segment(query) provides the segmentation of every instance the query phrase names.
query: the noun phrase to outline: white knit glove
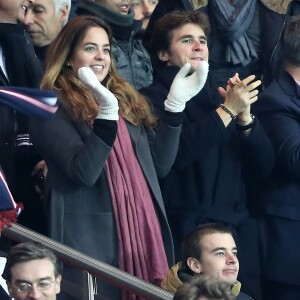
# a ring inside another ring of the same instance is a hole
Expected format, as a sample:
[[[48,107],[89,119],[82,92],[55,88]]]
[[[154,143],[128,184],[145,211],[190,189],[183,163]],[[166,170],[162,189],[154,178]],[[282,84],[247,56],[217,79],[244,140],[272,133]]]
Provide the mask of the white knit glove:
[[[99,115],[95,118],[100,119],[115,120],[119,120],[118,109],[119,111],[118,101],[114,94],[112,93],[100,83],[95,73],[88,67],[81,67],[78,71],[78,75],[81,80],[91,89],[96,99],[99,104]]]
[[[201,61],[193,74],[187,76],[191,68],[191,64],[187,63],[181,68],[175,77],[173,81],[167,98],[164,103],[165,105],[165,110],[172,112],[182,112],[184,109],[187,102],[201,91],[207,79],[208,72],[209,66],[207,61]]]

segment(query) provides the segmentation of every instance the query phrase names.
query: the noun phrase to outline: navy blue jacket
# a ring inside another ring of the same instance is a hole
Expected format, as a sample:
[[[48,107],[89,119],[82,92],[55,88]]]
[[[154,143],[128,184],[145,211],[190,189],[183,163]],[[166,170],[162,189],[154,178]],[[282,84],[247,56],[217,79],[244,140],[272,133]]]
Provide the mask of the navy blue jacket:
[[[300,123],[300,87],[294,80],[291,75],[284,71],[276,78],[260,96],[255,109],[261,116],[261,121],[273,144],[276,156],[276,162],[272,174],[266,181],[262,187],[258,203],[259,205],[258,210],[260,214],[259,225],[260,243],[262,267],[262,273],[265,279],[295,285],[299,288],[300,266],[300,262],[298,258],[300,243],[299,235],[300,227]]]

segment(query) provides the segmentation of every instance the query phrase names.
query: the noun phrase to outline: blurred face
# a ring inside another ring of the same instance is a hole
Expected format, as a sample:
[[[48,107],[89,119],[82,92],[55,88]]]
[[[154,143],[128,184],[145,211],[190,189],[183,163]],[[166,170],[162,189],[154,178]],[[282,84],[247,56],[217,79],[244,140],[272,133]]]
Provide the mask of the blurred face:
[[[60,291],[61,275],[55,278],[54,267],[51,261],[47,259],[38,259],[27,262],[17,264],[12,267],[11,272],[12,275],[11,280],[8,284],[8,289],[11,297],[12,297],[16,300],[55,300],[57,295]],[[24,288],[28,283],[32,285],[28,288]],[[19,292],[18,287],[23,290]]]
[[[198,261],[199,267],[199,272],[209,275],[215,278],[221,279],[231,284],[235,283],[237,279],[239,268],[239,263],[237,257],[237,248],[234,240],[231,234],[223,233],[212,233],[214,234],[209,234],[204,237],[201,242],[201,248],[202,252],[200,261]]]
[[[26,12],[30,2],[35,1],[33,0],[0,0],[0,8],[1,22],[4,23],[10,23],[14,24],[18,22],[18,21],[23,22],[24,22]]]
[[[122,14],[127,15],[129,10],[130,4],[130,0],[96,0],[96,2],[98,2],[102,5],[113,11],[118,12]]]
[[[111,62],[110,53],[110,47],[108,35],[104,29],[99,27],[91,27],[86,33],[81,43],[78,48],[75,52],[73,63],[74,70],[78,73],[78,69],[82,67],[88,67],[92,69],[96,75],[99,81],[102,82],[108,74]]]
[[[131,0],[131,7],[134,9],[135,17],[136,20],[142,20],[143,22],[142,26],[142,30],[146,30],[147,27],[149,22],[150,17],[156,6],[158,2],[158,0]]]
[[[192,24],[186,24],[181,27],[173,31],[173,36],[171,40],[170,47],[168,51],[162,51],[158,53],[159,59],[166,62],[170,66],[175,66],[182,67],[185,63],[189,62],[194,70],[202,60],[208,61],[208,54],[207,39],[202,29],[198,25]]]
[[[58,15],[55,14],[54,0],[35,0],[35,3],[29,5],[27,15],[28,23],[27,30],[31,37],[35,46],[40,47],[45,46],[51,43],[60,31],[63,26],[64,22],[67,21],[68,16],[69,12],[69,7],[66,5],[61,8]]]

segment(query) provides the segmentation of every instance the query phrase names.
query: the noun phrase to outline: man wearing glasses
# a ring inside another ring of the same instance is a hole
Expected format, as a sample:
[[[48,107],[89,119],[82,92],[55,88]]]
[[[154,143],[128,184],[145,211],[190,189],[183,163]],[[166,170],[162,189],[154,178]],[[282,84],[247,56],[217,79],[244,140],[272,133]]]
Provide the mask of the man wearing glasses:
[[[8,255],[4,275],[7,283],[10,296],[17,300],[30,300],[35,299],[52,300],[56,300],[56,295],[60,293],[61,276],[58,271],[57,258],[53,252],[39,243],[33,242],[25,242],[12,247]]]

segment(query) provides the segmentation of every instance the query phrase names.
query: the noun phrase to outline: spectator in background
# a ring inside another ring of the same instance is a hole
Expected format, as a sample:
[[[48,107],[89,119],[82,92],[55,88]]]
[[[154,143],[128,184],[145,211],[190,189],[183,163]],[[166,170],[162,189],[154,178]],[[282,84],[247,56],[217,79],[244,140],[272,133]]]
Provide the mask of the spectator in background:
[[[40,200],[40,194],[37,193],[35,187],[35,179],[37,174],[44,171],[43,163],[40,156],[35,152],[29,137],[28,128],[28,117],[20,113],[16,112],[11,108],[5,105],[0,105],[0,163],[6,176],[8,184],[17,202],[23,202],[26,209],[19,220],[20,223],[42,233],[46,232],[45,218],[42,204]],[[28,7],[35,1],[14,0],[1,0],[0,7],[0,86],[17,86],[35,88],[39,87],[43,72],[41,65],[35,54],[33,45],[30,37],[23,26],[33,22],[31,15],[27,14]],[[17,24],[21,21],[23,24]],[[31,217],[35,214],[35,218]]]
[[[185,283],[179,287],[172,300],[232,300],[236,299],[232,294],[230,284],[218,280],[214,278],[206,277],[197,277],[190,280],[189,282]]]
[[[130,7],[130,0],[126,1],[120,0],[98,0],[94,1],[90,0],[84,0],[78,4],[77,15],[90,15],[98,17],[102,19],[111,27],[113,34],[112,54],[117,71],[122,78],[127,81],[137,89],[139,89],[152,83],[152,67],[150,57],[148,53],[136,35],[139,31],[142,25],[142,21],[134,20],[134,12]]]
[[[222,224],[214,223],[207,223],[197,227],[186,236],[182,244],[182,261],[173,266],[162,283],[162,287],[167,290],[174,293],[184,283],[189,282],[194,276],[199,278],[207,276],[211,276],[219,281],[228,283],[231,288],[231,294],[237,297],[236,300],[242,300],[251,299],[250,297],[240,291],[241,287],[241,283],[237,281],[239,270],[239,262],[237,256],[237,247],[230,229]]]
[[[25,242],[17,245],[11,248],[8,254],[4,275],[7,283],[10,296],[17,300],[37,299],[54,300],[56,299],[56,295],[60,293],[61,276],[58,271],[57,258],[53,252],[41,244],[36,242]]]
[[[143,37],[147,28],[150,17],[156,6],[159,0],[131,0],[131,7],[133,8],[135,16],[133,17],[137,20],[141,20],[143,22],[140,30],[138,34],[139,39],[143,39]]]
[[[60,31],[65,24],[67,23],[71,7],[71,0],[35,0],[35,2],[29,5],[26,13],[33,21],[27,25],[27,30],[32,39],[33,43],[35,47],[35,51],[43,66],[44,63],[48,46],[54,39]]]
[[[169,222],[173,235],[175,247],[175,253],[179,254],[179,248],[184,236],[197,225],[208,222],[222,222],[233,228],[240,251],[240,261],[243,267],[240,275],[247,288],[251,285],[252,294],[260,290],[256,287],[260,283],[258,254],[257,231],[255,219],[249,217],[249,204],[256,199],[248,192],[263,178],[269,175],[273,165],[274,155],[271,143],[265,133],[258,119],[251,114],[251,105],[257,100],[258,88],[262,81],[254,81],[255,76],[249,76],[242,81],[236,76],[230,79],[226,91],[221,89],[224,99],[220,100],[212,89],[211,77],[214,73],[210,69],[205,87],[188,103],[184,112],[184,118],[177,157],[170,173],[164,178],[160,182]],[[154,79],[153,84],[140,90],[158,110],[162,110],[171,83],[175,75],[185,62],[190,62],[194,68],[208,61],[209,55],[207,40],[209,25],[206,15],[200,12],[194,11],[187,12],[177,11],[166,15],[156,22],[150,43],[152,55],[155,59]],[[251,238],[252,244],[247,243]],[[254,277],[256,282],[252,284]]]
[[[46,122],[32,120],[31,132],[35,143],[45,159],[49,169],[46,192],[50,217],[50,237],[90,256],[108,263],[154,284],[159,285],[168,269],[168,265],[173,263],[173,245],[157,177],[164,177],[170,169],[176,155],[181,126],[181,113],[187,101],[202,88],[205,82],[200,68],[190,76],[186,76],[190,69],[190,64],[185,65],[174,80],[160,125],[155,133],[156,120],[146,99],[118,75],[111,60],[111,33],[108,25],[98,18],[90,16],[79,16],[69,21],[50,46],[47,58],[47,68],[42,83],[42,88],[54,89],[58,93],[61,105],[52,121]],[[120,300],[120,295],[108,285],[97,281],[101,296]],[[70,279],[79,284],[74,270],[68,271],[64,269],[64,278]]]
[[[263,283],[262,281],[263,299],[282,300],[286,299],[293,300],[300,299],[300,266],[299,255],[300,239],[298,233],[300,229],[300,214],[299,210],[300,188],[300,158],[299,154],[300,148],[300,53],[300,16],[292,19],[287,23],[283,41],[283,56],[284,70],[280,73],[279,77],[268,86],[259,97],[259,101],[254,108],[261,117],[261,121],[274,146],[276,156],[275,165],[271,176],[262,184],[260,189],[261,193],[257,203],[259,218],[259,233],[261,253]]]

